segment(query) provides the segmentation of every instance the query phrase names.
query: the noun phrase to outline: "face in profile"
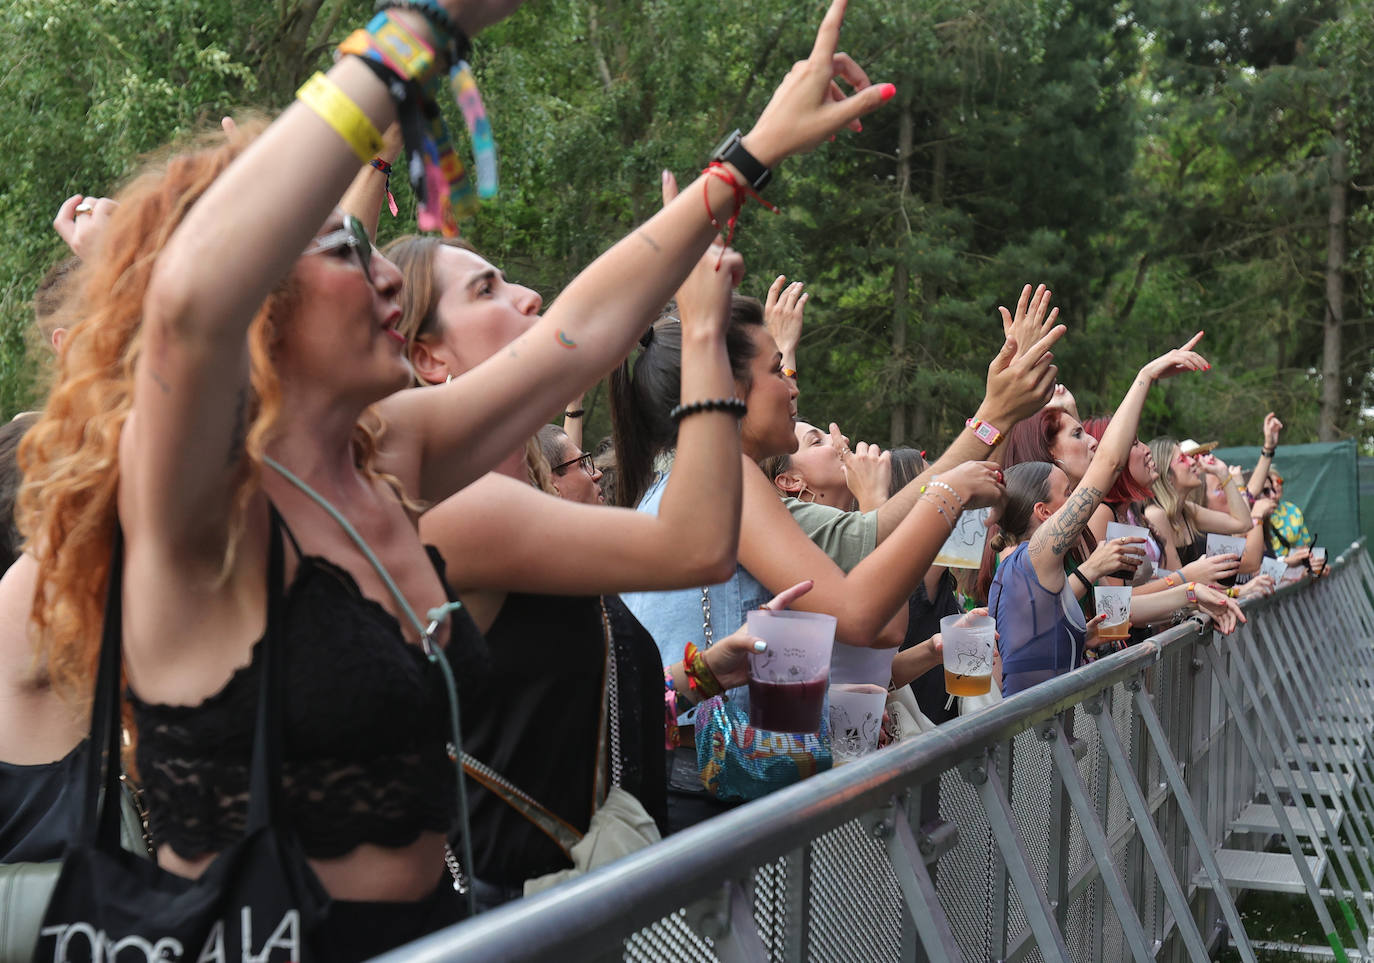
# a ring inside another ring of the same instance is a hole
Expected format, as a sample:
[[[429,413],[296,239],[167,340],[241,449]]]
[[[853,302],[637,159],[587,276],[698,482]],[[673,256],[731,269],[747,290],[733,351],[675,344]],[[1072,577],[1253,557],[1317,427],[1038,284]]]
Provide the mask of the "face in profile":
[[[1066,415],[1061,418],[1061,425],[1049,449],[1054,462],[1072,479],[1079,480],[1086,474],[1097,446],[1097,442],[1083,427],[1077,420]]]
[[[744,452],[756,461],[776,455],[794,453],[797,449],[797,438],[794,432],[794,415],[797,392],[794,382],[782,372],[782,356],[773,338],[762,325],[750,325],[748,330],[756,352],[748,365],[752,382],[743,396],[749,410],[741,423],[741,441]]]
[[[602,473],[594,464],[590,455],[580,452],[565,436],[560,460],[551,466],[552,483],[561,497],[568,500],[596,505],[605,504],[599,483]]]

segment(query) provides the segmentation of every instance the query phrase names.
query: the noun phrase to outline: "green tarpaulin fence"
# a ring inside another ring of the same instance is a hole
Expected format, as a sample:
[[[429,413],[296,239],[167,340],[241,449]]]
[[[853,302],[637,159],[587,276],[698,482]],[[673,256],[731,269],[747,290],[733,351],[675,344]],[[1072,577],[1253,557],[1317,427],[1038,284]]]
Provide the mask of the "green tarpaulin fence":
[[[1334,556],[1363,534],[1361,518],[1374,527],[1374,459],[1358,459],[1354,439],[1340,442],[1287,445],[1280,444],[1272,465],[1284,477],[1284,500],[1293,502],[1302,509],[1308,529],[1320,544],[1328,548]],[[1229,465],[1241,465],[1249,472],[1259,458],[1258,446],[1221,448],[1216,450],[1217,456]]]

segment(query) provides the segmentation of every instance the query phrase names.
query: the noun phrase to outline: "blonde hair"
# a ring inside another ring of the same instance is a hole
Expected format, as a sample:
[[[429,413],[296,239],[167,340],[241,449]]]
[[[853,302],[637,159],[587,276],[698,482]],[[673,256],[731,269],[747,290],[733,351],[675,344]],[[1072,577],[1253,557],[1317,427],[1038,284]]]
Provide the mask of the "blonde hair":
[[[143,345],[141,326],[144,298],[159,255],[192,206],[268,124],[265,118],[241,120],[233,133],[202,133],[150,162],[118,195],[119,205],[103,235],[101,257],[83,263],[72,278],[53,320],[69,329],[44,411],[20,445],[19,460],[23,475],[15,519],[39,565],[32,614],[40,660],[45,663],[57,691],[77,705],[88,706],[97,663],[109,562],[117,518],[120,436],[132,409],[134,373]],[[244,527],[244,509],[259,486],[265,449],[273,435],[282,404],[281,384],[273,365],[273,347],[300,298],[292,275],[267,297],[249,326],[250,383],[249,426],[234,488],[222,576],[230,571]],[[353,441],[356,463],[371,476],[395,485],[395,480],[371,470],[382,425],[371,411],[358,424]]]
[[[1157,466],[1162,466],[1158,477],[1151,486],[1155,502],[1165,513],[1180,547],[1190,544],[1197,539],[1199,533],[1194,526],[1187,508],[1189,504],[1188,496],[1174,487],[1171,477],[1173,456],[1180,443],[1171,438],[1162,437],[1151,440],[1149,447]],[[1185,536],[1182,540],[1176,537],[1181,533]]]

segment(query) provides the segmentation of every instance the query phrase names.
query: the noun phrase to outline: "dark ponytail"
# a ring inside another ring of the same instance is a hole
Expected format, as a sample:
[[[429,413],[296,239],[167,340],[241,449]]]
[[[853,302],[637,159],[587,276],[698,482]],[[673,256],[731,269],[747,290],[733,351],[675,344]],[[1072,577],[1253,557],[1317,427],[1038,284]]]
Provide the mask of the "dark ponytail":
[[[1034,507],[1037,503],[1050,501],[1049,479],[1054,466],[1046,462],[1032,461],[1013,465],[1004,471],[1007,497],[997,525],[989,533],[976,582],[976,594],[980,604],[985,604],[994,575],[996,557],[1002,551],[1017,544],[1025,538],[1028,532]]]
[[[641,340],[642,349],[632,365],[628,357],[610,374],[610,394],[613,435],[617,460],[616,505],[635,508],[653,482],[655,457],[676,447],[677,426],[668,415],[681,399],[681,323],[674,317],[666,316],[656,321]],[[763,326],[763,306],[756,298],[734,295],[731,302],[731,318],[726,333],[726,349],[734,379],[747,388],[749,384],[749,363],[757,353],[749,328]]]

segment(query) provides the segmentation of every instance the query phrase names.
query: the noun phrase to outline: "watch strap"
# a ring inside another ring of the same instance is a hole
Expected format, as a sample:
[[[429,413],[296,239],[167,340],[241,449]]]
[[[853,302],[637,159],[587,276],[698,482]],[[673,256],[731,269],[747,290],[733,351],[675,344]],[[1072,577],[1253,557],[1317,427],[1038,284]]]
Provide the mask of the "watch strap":
[[[751,154],[742,143],[742,131],[736,129],[725,138],[712,154],[711,160],[731,164],[743,175],[755,192],[760,191],[771,181],[772,171]]]

